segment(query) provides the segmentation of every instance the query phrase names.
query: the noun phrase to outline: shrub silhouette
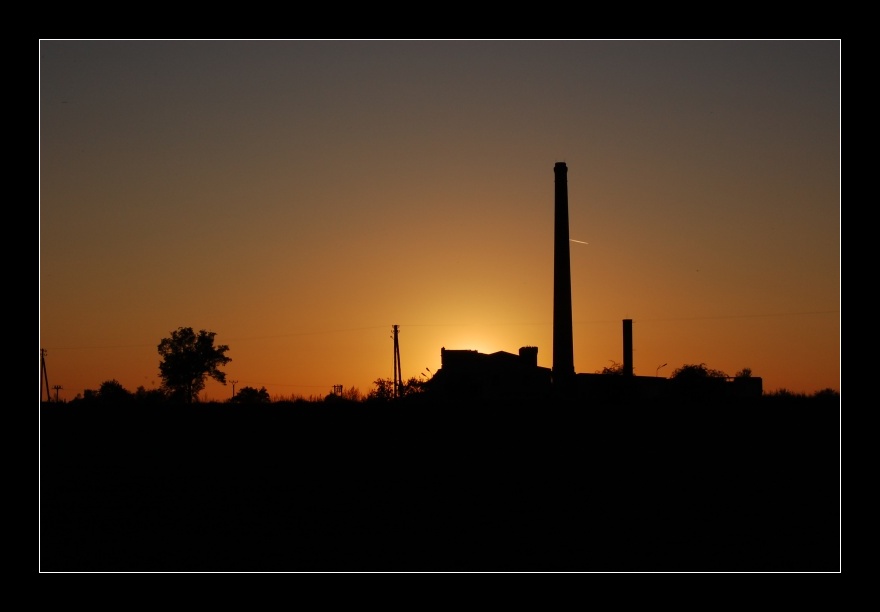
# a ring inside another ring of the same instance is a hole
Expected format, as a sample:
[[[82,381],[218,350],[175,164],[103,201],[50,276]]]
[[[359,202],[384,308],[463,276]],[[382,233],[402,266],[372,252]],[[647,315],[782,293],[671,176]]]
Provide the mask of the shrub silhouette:
[[[606,375],[623,375],[623,364],[612,360],[610,360],[611,364],[610,366],[604,367],[601,371],[597,371],[596,373]]]
[[[262,387],[258,390],[249,386],[245,386],[239,390],[235,397],[231,398],[231,402],[243,404],[251,404],[270,403],[270,397],[268,392],[265,387]]]
[[[132,398],[132,394],[128,391],[115,378],[102,383],[99,388],[97,395],[98,399],[105,403],[116,403],[127,402]]]
[[[394,381],[390,379],[383,379],[382,378],[374,380],[374,389],[370,391],[366,399],[372,401],[388,401],[394,399]],[[401,397],[410,397],[421,394],[426,390],[426,382],[415,377],[411,377],[401,385]]]
[[[123,405],[131,402],[133,398],[133,394],[125,389],[120,382],[115,379],[110,379],[101,383],[98,390],[90,389],[85,389],[82,397],[78,396],[73,401],[99,402],[106,405]]]
[[[691,381],[704,380],[712,378],[728,378],[728,375],[722,371],[708,368],[704,362],[700,364],[687,364],[678,368],[671,373],[671,378],[680,381]]]

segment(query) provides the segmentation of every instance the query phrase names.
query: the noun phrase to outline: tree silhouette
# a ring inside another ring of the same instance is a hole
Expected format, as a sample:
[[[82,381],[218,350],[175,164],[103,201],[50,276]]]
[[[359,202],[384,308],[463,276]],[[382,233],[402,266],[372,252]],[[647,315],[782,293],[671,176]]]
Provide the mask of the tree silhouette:
[[[80,400],[92,403],[99,402],[105,405],[121,405],[130,402],[133,398],[133,394],[126,390],[118,380],[114,379],[103,381],[98,390],[90,389],[85,389],[82,397],[78,394],[74,399],[75,402]]]
[[[115,379],[105,381],[101,384],[97,393],[98,400],[108,403],[123,403],[131,400],[132,394],[127,390]]]
[[[392,380],[379,378],[374,381],[374,389],[369,392],[367,399],[373,401],[390,401],[394,396],[394,386]]]
[[[394,382],[390,379],[383,379],[381,378],[374,381],[374,389],[370,391],[366,399],[372,401],[388,401],[395,398],[394,391]],[[415,377],[411,377],[400,386],[400,397],[411,397],[423,393],[426,388],[426,382]]]
[[[349,401],[358,402],[364,400],[358,388],[353,386],[348,388],[343,390],[340,397]]]
[[[239,390],[235,397],[233,397],[230,401],[235,403],[248,404],[270,403],[270,397],[268,392],[265,387],[261,387],[258,391],[255,387],[245,386]]]
[[[197,335],[191,327],[181,327],[171,333],[171,337],[162,339],[157,349],[162,358],[159,367],[163,387],[171,397],[191,403],[198,400],[198,394],[204,389],[205,381],[209,376],[222,384],[226,385],[226,375],[219,368],[232,360],[224,354],[230,349],[227,345],[214,346],[215,332],[200,330]]]
[[[708,368],[704,362],[700,364],[687,364],[680,367],[673,371],[671,375],[672,379],[689,381],[694,380],[701,380],[711,378],[728,378],[728,375],[722,371]]]

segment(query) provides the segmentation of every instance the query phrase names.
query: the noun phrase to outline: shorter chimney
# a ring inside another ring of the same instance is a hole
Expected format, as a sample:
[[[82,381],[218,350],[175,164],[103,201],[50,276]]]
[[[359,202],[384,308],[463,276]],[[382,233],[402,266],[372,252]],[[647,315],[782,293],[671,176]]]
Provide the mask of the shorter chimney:
[[[538,347],[530,346],[527,346],[519,348],[519,356],[523,365],[534,368],[538,367],[537,366]]]
[[[623,319],[623,375],[625,376],[632,377],[634,372],[633,367],[633,353],[632,330],[632,319]]]

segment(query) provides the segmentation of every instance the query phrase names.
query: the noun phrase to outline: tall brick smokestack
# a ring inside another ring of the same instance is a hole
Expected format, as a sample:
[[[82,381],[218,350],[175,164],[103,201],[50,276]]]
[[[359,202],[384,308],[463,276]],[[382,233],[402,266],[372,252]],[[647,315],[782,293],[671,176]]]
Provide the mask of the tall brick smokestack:
[[[554,296],[553,337],[553,359],[552,372],[554,385],[567,386],[574,377],[571,284],[567,173],[567,165],[563,162],[557,162],[554,167],[555,179],[555,227],[554,250]]]

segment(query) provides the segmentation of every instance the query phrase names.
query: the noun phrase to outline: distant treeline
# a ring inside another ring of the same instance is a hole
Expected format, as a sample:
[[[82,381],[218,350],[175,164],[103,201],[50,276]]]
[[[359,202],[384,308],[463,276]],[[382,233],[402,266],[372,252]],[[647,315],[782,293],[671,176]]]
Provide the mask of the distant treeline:
[[[526,370],[520,362],[511,367],[507,362],[501,370],[480,367],[449,377],[443,368],[427,379],[424,374],[406,380],[376,379],[371,390],[364,394],[358,388],[335,385],[327,395],[272,397],[265,387],[243,386],[236,391],[234,380],[230,397],[221,401],[201,395],[209,378],[226,385],[226,374],[221,368],[230,362],[227,345],[215,345],[215,332],[202,329],[197,332],[191,327],[180,327],[159,343],[161,387],[149,390],[141,386],[132,392],[115,379],[106,380],[96,389],[87,389],[69,403],[128,405],[190,404],[194,403],[275,404],[361,403],[374,404],[425,402],[444,404],[455,403],[493,403],[498,404],[573,403],[571,387],[564,398],[552,387],[549,369],[539,369],[534,361]],[[641,403],[652,395],[662,395],[663,402],[719,400],[726,395],[732,395],[790,400],[814,398],[839,402],[839,393],[830,388],[811,394],[799,394],[782,389],[769,393],[763,393],[760,378],[753,378],[751,368],[743,368],[731,376],[704,363],[683,365],[673,371],[668,379],[653,377],[633,377],[622,364],[611,360],[611,366],[580,379],[591,383],[576,385],[576,403]],[[674,383],[672,387],[660,389],[655,383],[667,380]],[[42,369],[40,402],[44,383],[48,394],[48,382]],[[719,386],[723,381],[733,381],[734,387]],[[544,375],[538,376],[538,370],[544,370]],[[640,380],[637,390],[634,380]]]
[[[432,392],[429,382],[413,378],[401,384],[399,396],[394,396],[392,379],[378,379],[369,393],[363,395],[357,387],[339,388],[325,395],[297,396],[270,396],[265,387],[257,388],[245,386],[237,390],[235,395],[225,400],[210,399],[197,402],[203,405],[217,404],[294,406],[319,405],[335,406],[352,405],[385,405],[389,404],[410,405],[448,403],[452,401],[447,397],[436,397]],[[106,381],[96,390],[88,390],[71,400],[45,401],[41,403],[80,405],[132,406],[179,405],[186,403],[176,396],[161,389],[146,389],[142,386],[133,391],[126,390],[116,379]],[[762,404],[775,405],[795,403],[826,404],[830,406],[840,406],[840,392],[828,388],[811,393],[795,392],[783,388],[763,393],[759,400]],[[466,403],[471,405],[505,403],[510,401],[509,395],[495,401],[490,397],[456,397],[454,403]],[[554,403],[557,399],[549,396],[546,401]],[[529,398],[529,403],[535,403],[535,398]]]

